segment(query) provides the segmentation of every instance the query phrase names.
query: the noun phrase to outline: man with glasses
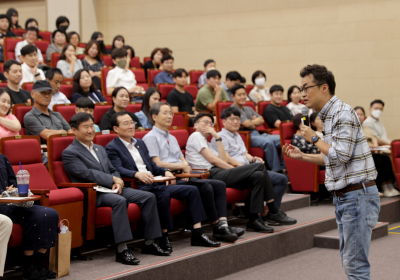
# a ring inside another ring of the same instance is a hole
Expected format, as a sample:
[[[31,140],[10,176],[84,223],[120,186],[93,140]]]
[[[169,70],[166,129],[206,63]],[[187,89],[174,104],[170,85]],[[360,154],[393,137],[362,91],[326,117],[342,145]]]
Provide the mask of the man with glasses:
[[[153,105],[150,110],[150,114],[155,124],[150,132],[146,134],[143,140],[146,145],[152,160],[156,165],[177,172],[189,173],[191,169],[188,163],[185,159],[182,153],[177,139],[169,133],[168,128],[172,125],[173,113],[169,104],[165,102],[161,102]],[[226,186],[224,182],[217,180],[211,180],[195,178],[185,178],[187,179],[177,181],[177,185],[191,185],[197,187],[199,190],[204,208],[208,219],[213,226],[213,235],[215,238],[232,242],[237,240],[239,236],[243,235],[246,232],[240,228],[229,227],[227,221]]]
[[[199,191],[195,186],[187,185],[184,183],[177,185],[175,179],[169,182],[163,183],[153,183],[154,176],[159,176],[174,177],[170,170],[156,165],[151,159],[147,148],[144,142],[140,139],[134,138],[135,132],[135,123],[129,114],[124,110],[113,115],[111,119],[113,130],[117,133],[118,137],[112,140],[106,147],[107,154],[112,164],[119,172],[122,178],[135,178],[139,180],[138,190],[151,192],[156,196],[158,209],[162,232],[162,237],[159,238],[159,246],[164,252],[172,253],[172,248],[167,231],[173,229],[173,225],[170,213],[170,202],[172,197],[178,200],[186,200],[187,204],[193,223],[193,234],[191,238],[191,246],[219,247],[221,243],[210,240],[204,233],[201,228],[201,224],[207,217],[203,207]],[[158,114],[165,118],[174,115],[168,105],[162,107],[168,107],[166,111],[161,107],[162,113]],[[145,247],[141,253],[148,253]]]
[[[325,66],[317,65],[308,65],[301,70],[300,75],[302,79],[302,94],[306,107],[320,111],[319,116],[323,122],[324,138],[320,139],[310,127],[302,126],[301,131],[302,135],[306,141],[311,142],[320,150],[322,154],[304,154],[296,147],[285,144],[283,150],[289,157],[316,164],[326,165],[325,186],[332,193],[335,206],[336,219],[338,226],[340,242],[340,252],[342,265],[349,279],[370,279],[370,265],[368,259],[372,230],[377,222],[380,209],[379,193],[375,181],[377,174],[372,156],[361,125],[355,112],[352,107],[335,97],[335,89],[336,85],[334,76]]]
[[[263,117],[271,128],[279,128],[282,121],[291,121],[293,118],[293,114],[286,106],[282,106],[281,104],[283,100],[283,94],[284,90],[282,86],[278,85],[273,85],[270,89],[271,100],[271,104],[267,106],[263,113]]]

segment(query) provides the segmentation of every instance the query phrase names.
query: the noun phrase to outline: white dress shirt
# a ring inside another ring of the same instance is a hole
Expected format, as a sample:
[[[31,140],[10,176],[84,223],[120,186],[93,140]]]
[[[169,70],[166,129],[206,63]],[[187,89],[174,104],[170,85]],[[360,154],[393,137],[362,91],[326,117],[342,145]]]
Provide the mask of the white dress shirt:
[[[29,66],[24,62],[21,66],[22,72],[22,78],[19,86],[21,87],[23,83],[30,82],[36,82],[36,78],[34,74],[32,72]],[[37,73],[39,73],[42,80],[44,80],[46,79],[44,73],[41,69],[37,69]]]
[[[15,51],[15,56],[17,61],[21,63],[21,59],[20,61],[19,57],[21,54],[21,49],[25,46],[29,44],[26,39],[23,41],[19,42],[16,44]],[[38,61],[43,63],[43,56],[39,48],[37,48]]]
[[[106,78],[106,84],[107,88],[113,88],[122,86],[128,89],[133,87],[136,86],[137,82],[134,74],[131,70],[118,67],[115,67],[115,68],[109,71]]]
[[[139,152],[135,146],[135,145],[137,141],[136,139],[132,138],[132,142],[130,143],[127,142],[121,138],[120,139],[122,142],[126,147],[130,153],[133,159],[134,160],[139,171],[140,172],[148,172],[148,171],[144,162]]]
[[[62,92],[58,92],[54,94],[53,93],[51,101],[48,107],[49,109],[53,111],[53,106],[57,104],[62,104],[71,103],[65,95],[66,94],[60,93]]]
[[[89,150],[89,151],[99,163],[100,163],[100,162],[95,151],[93,146],[93,142],[90,143],[90,146],[86,146],[88,145],[81,143],[83,142],[77,141],[80,143],[87,149]]]

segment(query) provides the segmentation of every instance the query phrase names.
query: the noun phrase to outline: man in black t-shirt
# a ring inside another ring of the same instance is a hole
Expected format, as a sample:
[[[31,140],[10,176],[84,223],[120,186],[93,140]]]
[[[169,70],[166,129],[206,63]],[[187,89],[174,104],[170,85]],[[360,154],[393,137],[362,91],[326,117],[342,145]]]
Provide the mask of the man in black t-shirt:
[[[271,128],[279,128],[281,122],[289,120],[290,121],[294,118],[290,110],[285,106],[281,106],[283,99],[283,92],[284,90],[282,86],[278,85],[275,85],[270,88],[271,104],[267,106],[263,113],[263,117]]]
[[[190,126],[193,126],[192,118],[199,113],[195,109],[194,103],[193,96],[184,89],[184,87],[187,83],[188,74],[185,69],[180,68],[175,70],[173,74],[173,78],[175,83],[175,88],[169,93],[167,97],[167,101],[171,106],[173,112],[187,112],[190,119]]]
[[[25,90],[19,88],[19,85],[22,79],[22,71],[21,64],[15,60],[7,60],[4,64],[4,73],[7,79],[7,86],[5,89],[11,96],[12,104],[29,103],[33,103],[33,100],[29,91]]]
[[[16,37],[18,36],[14,33],[8,30],[9,28],[9,21],[6,15],[4,14],[0,14],[0,61],[3,62],[4,60],[3,45],[4,47],[4,38],[7,37]]]

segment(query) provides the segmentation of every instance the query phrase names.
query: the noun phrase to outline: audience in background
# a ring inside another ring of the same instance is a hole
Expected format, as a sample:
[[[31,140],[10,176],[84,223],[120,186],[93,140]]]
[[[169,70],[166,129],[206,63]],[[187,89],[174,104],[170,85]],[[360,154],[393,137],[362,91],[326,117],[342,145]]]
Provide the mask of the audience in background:
[[[66,35],[64,31],[57,29],[52,34],[52,41],[53,41],[48,47],[46,51],[46,58],[47,62],[50,62],[52,53],[61,53],[61,51],[63,48],[66,42]]]
[[[66,34],[66,30],[68,29],[70,23],[68,18],[64,16],[59,16],[56,20],[56,29],[59,29],[65,32]]]
[[[135,52],[133,48],[129,45],[124,45],[123,47],[127,52],[128,56],[132,59],[134,56],[135,58]]]
[[[123,87],[117,87],[113,90],[112,95],[112,103],[113,107],[103,115],[101,120],[100,123],[100,129],[103,130],[113,130],[112,124],[111,123],[111,119],[114,114],[123,111],[125,111],[128,106],[130,102],[129,93],[127,89]],[[135,123],[135,128],[138,129],[139,127],[143,127],[141,123],[137,117],[134,113],[128,112],[128,113],[136,124]]]
[[[270,95],[269,90],[265,85],[266,81],[266,77],[265,73],[259,70],[255,72],[254,72],[252,76],[252,81],[255,86],[250,92],[249,94],[249,98],[257,104],[258,102],[263,101],[268,101],[272,100]]]
[[[115,36],[113,40],[112,45],[110,52],[111,54],[115,49],[119,49],[124,47],[123,46],[125,45],[125,40],[123,36],[122,35],[119,35]]]
[[[388,137],[387,134],[386,130],[383,123],[380,119],[381,116],[384,108],[384,103],[383,101],[378,99],[371,102],[369,110],[370,112],[370,117],[369,117],[365,120],[363,125],[370,128],[375,136],[378,138],[378,144],[381,145],[390,145],[391,141]]]
[[[34,82],[40,80],[44,80],[45,78],[44,72],[40,69],[38,67],[39,63],[38,58],[37,48],[33,45],[26,45],[21,49],[21,53],[23,64],[21,65],[22,71],[22,79],[20,83],[20,87],[22,87],[22,84],[25,83],[30,82]]]
[[[322,121],[318,115],[318,112],[313,112],[310,116],[310,124],[312,129],[316,132],[317,136],[323,139],[323,126]]]
[[[240,84],[241,80],[241,75],[236,71],[231,71],[226,74],[226,79],[225,83],[221,83],[220,86],[224,89],[228,96],[231,102],[233,100],[232,98],[232,94],[230,90],[232,87],[238,84]]]
[[[72,78],[79,70],[83,69],[82,62],[77,58],[74,45],[68,43],[66,44],[65,44],[62,50],[60,55],[59,60],[57,63],[57,68],[59,68],[62,72],[65,78]]]
[[[218,101],[229,101],[229,98],[226,93],[222,88],[220,84],[221,75],[219,71],[215,70],[211,70],[207,72],[207,84],[200,89],[197,94],[195,106],[195,110],[199,112],[210,111],[213,113],[215,112],[215,108]]]
[[[157,84],[167,83],[172,84],[174,84],[173,75],[172,75],[174,59],[171,55],[168,54],[163,56],[161,60],[162,72],[157,74],[154,79],[153,83],[157,88]]]
[[[87,97],[81,97],[75,102],[76,106],[75,112],[78,113],[87,113],[93,116],[95,105],[91,99]],[[95,132],[100,132],[100,129],[98,125],[96,124],[94,124]]]
[[[4,68],[4,73],[7,79],[7,87],[4,89],[10,94],[11,98],[12,104],[31,103],[33,102],[30,92],[26,90],[20,89],[19,85],[22,79],[22,71],[21,64],[15,60],[11,59],[6,61],[3,66]]]
[[[151,129],[153,126],[153,121],[150,114],[150,108],[156,103],[160,102],[161,98],[161,94],[157,89],[153,87],[149,87],[146,91],[145,95],[144,95],[142,104],[141,109],[141,111],[135,113],[140,122],[145,129]]]
[[[19,131],[21,130],[21,125],[19,121],[11,112],[12,105],[11,96],[9,93],[2,88],[0,88],[0,138],[2,138],[12,136],[19,135]]]
[[[4,51],[3,53],[4,39],[7,37],[17,37],[17,35],[11,31],[9,29],[9,20],[6,14],[0,14],[0,61],[3,62],[4,60]]]
[[[107,102],[106,101],[106,100],[102,94],[96,88],[88,71],[84,69],[79,69],[75,74],[73,78],[73,93],[71,98],[71,102],[74,103],[80,98],[83,97],[87,97],[91,99],[93,103]]]
[[[312,154],[319,154],[320,152],[316,146],[311,143],[307,142],[303,137],[301,133],[301,126],[303,125],[301,121],[303,117],[301,113],[294,115],[293,120],[293,125],[296,130],[296,132],[292,137],[291,142],[292,140],[292,145],[299,148],[303,153]]]
[[[204,85],[207,83],[207,73],[208,71],[216,69],[216,63],[214,60],[210,59],[209,59],[204,62],[204,73],[199,77],[198,82],[198,87],[199,89]]]
[[[82,64],[84,69],[88,71],[93,81],[98,89],[101,89],[101,68],[105,67],[105,65],[101,58],[102,53],[101,55],[100,47],[97,41],[95,40],[90,40],[86,45],[85,50],[84,52],[85,56],[82,60]]]
[[[84,54],[84,51],[85,49],[79,46],[80,42],[80,37],[78,33],[74,31],[72,31],[67,34],[67,42],[75,46],[76,51],[76,55],[80,55]]]
[[[25,46],[29,44],[36,46],[34,44],[38,37],[38,29],[34,27],[29,27],[26,31],[25,40],[17,43],[15,49],[15,55],[16,59],[18,62],[22,62],[21,59],[21,49]],[[39,64],[43,64],[43,56],[40,49],[38,48],[37,47],[37,52],[38,56]]]
[[[164,48],[161,49],[161,50],[163,54],[163,56],[168,55],[172,56],[173,51],[170,49],[166,47]]]
[[[51,101],[48,107],[51,110],[53,110],[53,106],[57,104],[61,104],[72,103],[68,99],[60,90],[64,78],[60,69],[56,68],[52,68],[46,71],[46,78],[49,82],[52,88],[52,94]]]
[[[283,92],[284,90],[282,86],[278,85],[273,85],[270,89],[271,100],[271,104],[267,106],[263,113],[263,117],[271,128],[279,128],[282,121],[292,121],[293,115],[289,109],[285,106],[282,106],[281,104],[283,100]]]
[[[299,87],[294,85],[295,86],[291,86],[288,91],[288,97],[287,99],[288,103],[286,106],[292,113],[293,116],[297,114],[302,113],[302,109],[308,106],[304,106],[306,105],[300,103],[301,99],[301,94],[300,89]]]
[[[241,75],[240,84],[246,87],[246,79],[243,75],[242,77]]]
[[[161,60],[163,56],[162,49],[160,48],[155,48],[151,53],[151,60],[150,60],[146,62],[145,63],[143,67],[144,68],[146,77],[147,77],[147,70],[150,69],[159,69],[161,65]]]
[[[7,16],[10,22],[10,29],[17,28],[15,29],[20,29],[23,28],[19,25],[18,20],[18,12],[17,10],[13,8],[9,8],[6,13]]]
[[[100,50],[103,55],[106,54],[110,53],[109,52],[106,47],[104,43],[104,37],[102,33],[100,32],[94,32],[91,37],[91,40],[96,40],[98,43],[100,47]]]
[[[33,18],[30,18],[26,20],[25,25],[25,30],[30,27],[34,27],[38,29],[39,30],[39,28],[37,20]],[[38,37],[38,39],[43,39],[39,31]]]

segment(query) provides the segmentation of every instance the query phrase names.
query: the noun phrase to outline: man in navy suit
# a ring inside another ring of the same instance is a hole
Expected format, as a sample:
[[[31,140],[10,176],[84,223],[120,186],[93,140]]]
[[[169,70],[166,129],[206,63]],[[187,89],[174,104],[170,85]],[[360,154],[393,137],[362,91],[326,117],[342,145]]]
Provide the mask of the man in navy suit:
[[[126,242],[133,238],[128,217],[127,210],[129,203],[135,203],[140,206],[142,219],[144,223],[144,233],[145,241],[142,246],[142,253],[166,256],[170,253],[161,249],[153,240],[161,236],[161,229],[158,217],[156,199],[153,194],[146,192],[129,188],[124,188],[124,183],[121,179],[119,173],[111,163],[104,148],[99,145],[93,144],[93,140],[95,135],[94,118],[91,114],[85,113],[79,113],[70,118],[70,124],[75,135],[74,141],[63,151],[62,156],[64,168],[71,181],[75,183],[84,183],[89,182],[96,183],[100,186],[114,190],[118,193],[107,193],[97,192],[96,201],[96,207],[112,207],[112,224],[115,242],[118,246],[116,257],[117,261],[125,264],[134,265],[140,262],[127,247]]]
[[[172,252],[172,247],[169,241],[168,232],[173,226],[170,214],[170,197],[180,200],[186,199],[188,208],[193,221],[193,234],[191,238],[191,245],[195,246],[216,247],[220,246],[220,242],[215,242],[209,239],[203,232],[201,228],[201,221],[206,220],[207,217],[204,211],[199,191],[195,186],[185,185],[177,185],[175,180],[165,184],[157,183],[153,183],[153,176],[162,176],[173,177],[172,173],[167,169],[159,167],[150,159],[148,150],[144,142],[140,139],[134,138],[135,132],[135,123],[126,110],[113,115],[111,122],[113,129],[119,136],[112,140],[106,147],[109,158],[117,170],[121,173],[122,177],[133,178],[137,178],[141,183],[138,188],[142,190],[154,193],[157,199],[159,215],[163,234],[159,241],[159,246],[163,249]]]

